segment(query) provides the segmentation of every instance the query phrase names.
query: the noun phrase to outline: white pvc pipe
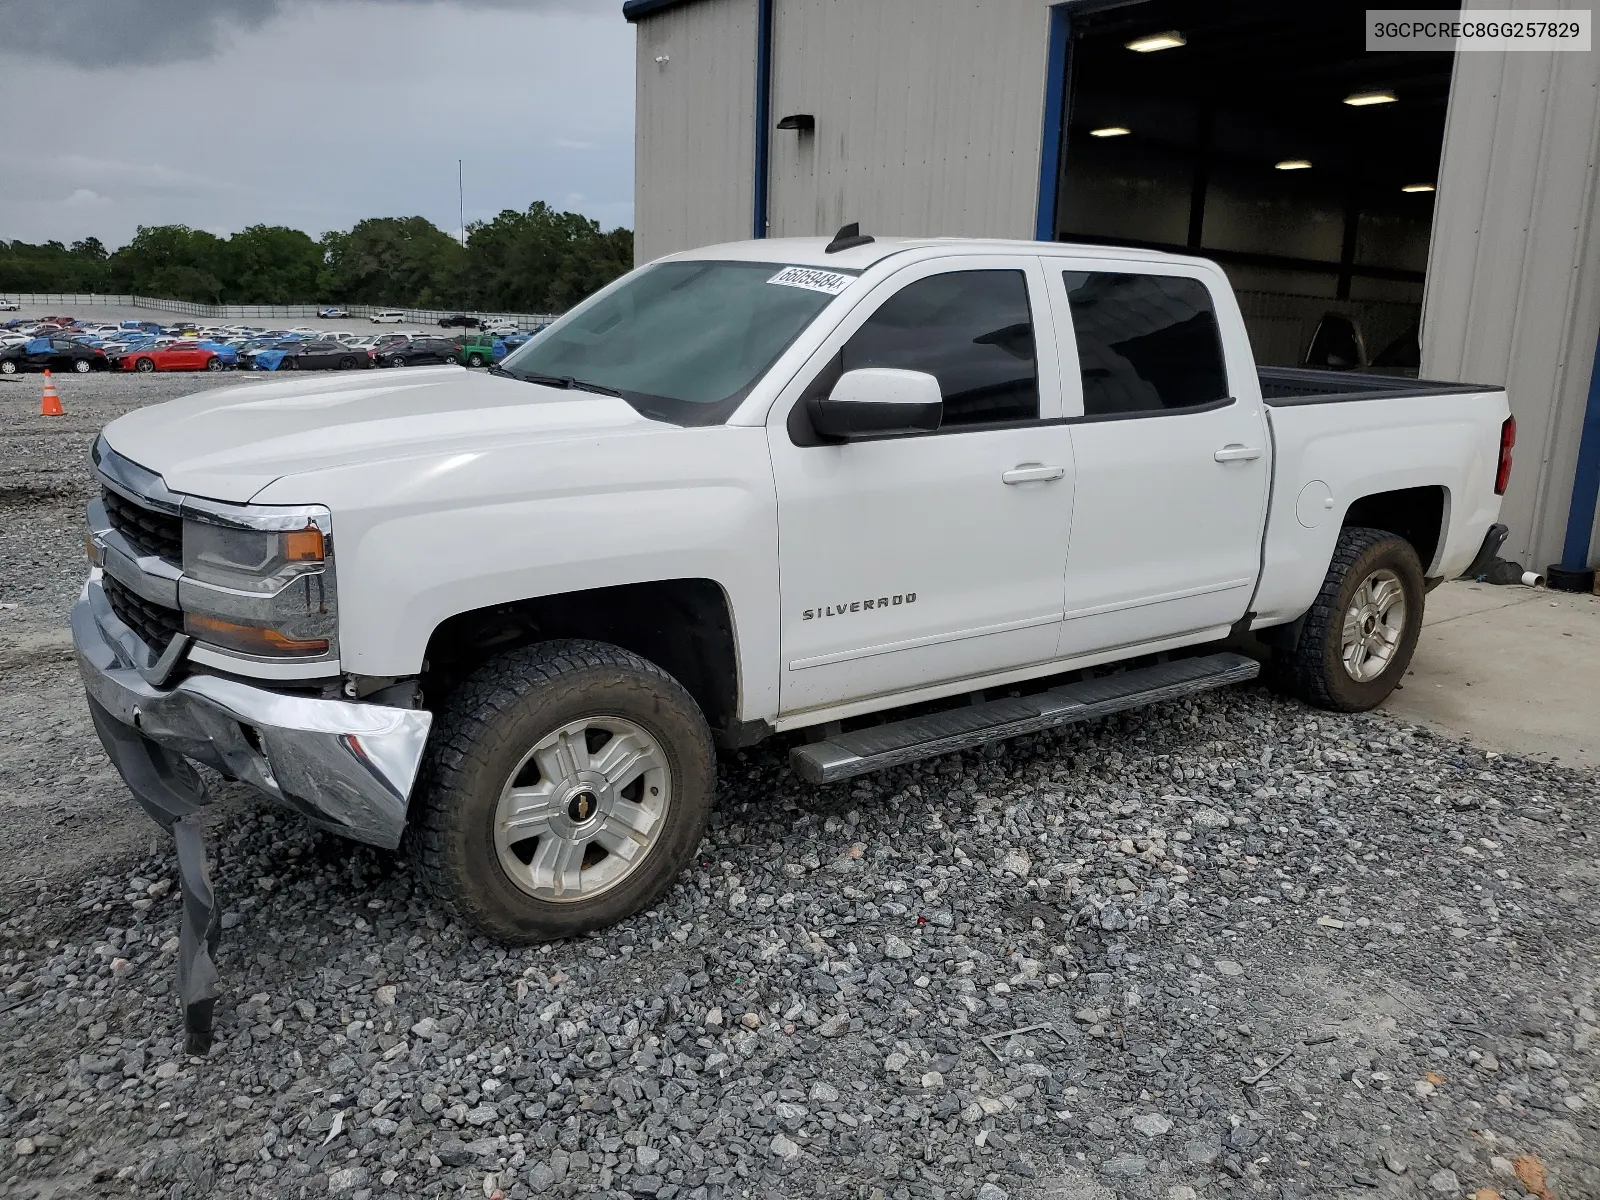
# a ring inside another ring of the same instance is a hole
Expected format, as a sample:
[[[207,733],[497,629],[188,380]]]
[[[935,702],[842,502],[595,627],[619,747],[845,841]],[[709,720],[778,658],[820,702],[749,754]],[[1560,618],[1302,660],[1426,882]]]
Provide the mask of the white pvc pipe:
[[[1532,588],[1544,587],[1546,583],[1545,576],[1539,573],[1531,571],[1524,571],[1522,578],[1522,585]]]

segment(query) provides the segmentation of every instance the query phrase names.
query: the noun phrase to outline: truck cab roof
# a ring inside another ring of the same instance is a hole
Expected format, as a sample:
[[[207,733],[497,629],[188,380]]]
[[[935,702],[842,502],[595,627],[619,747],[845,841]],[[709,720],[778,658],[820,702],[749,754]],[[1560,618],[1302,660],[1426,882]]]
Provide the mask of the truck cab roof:
[[[828,253],[833,239],[818,237],[756,239],[718,244],[677,252],[658,261],[692,261],[709,259],[785,263],[825,269],[863,271],[891,257],[921,251],[968,254],[1077,254],[1102,260],[1113,259],[1136,263],[1177,265],[1210,264],[1210,260],[1146,249],[1108,245],[960,237],[881,237],[867,243]]]

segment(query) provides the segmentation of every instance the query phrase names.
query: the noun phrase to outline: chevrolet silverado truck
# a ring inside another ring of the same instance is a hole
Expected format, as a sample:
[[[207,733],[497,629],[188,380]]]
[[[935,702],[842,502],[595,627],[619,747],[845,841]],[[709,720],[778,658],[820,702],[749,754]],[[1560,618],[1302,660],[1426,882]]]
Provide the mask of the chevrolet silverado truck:
[[[92,450],[100,492],[89,508],[91,570],[71,621],[94,724],[137,801],[175,835],[184,905],[179,975],[192,1046],[208,1044],[218,914],[195,814],[211,799],[197,762],[355,841],[407,849],[439,902],[467,926],[510,943],[561,937],[613,923],[655,902],[693,855],[713,803],[717,752],[788,732],[793,770],[818,784],[1255,677],[1265,657],[1273,680],[1313,705],[1350,712],[1380,704],[1407,670],[1430,587],[1495,552],[1515,430],[1501,388],[1257,366],[1227,278],[1211,261],[1102,246],[868,237],[848,228],[829,239],[751,241],[676,254],[631,272],[596,294],[485,374],[451,366],[232,386],[131,412],[108,425]],[[1231,650],[1252,630],[1271,655]]]

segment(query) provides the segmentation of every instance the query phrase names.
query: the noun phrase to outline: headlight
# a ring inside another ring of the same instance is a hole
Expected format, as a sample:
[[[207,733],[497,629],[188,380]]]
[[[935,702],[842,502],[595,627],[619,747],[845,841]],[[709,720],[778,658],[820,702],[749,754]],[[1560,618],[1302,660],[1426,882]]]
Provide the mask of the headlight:
[[[179,603],[184,612],[185,632],[199,641],[224,650],[265,658],[314,658],[333,655],[337,621],[331,544],[326,538],[327,516],[264,510],[227,511],[212,519],[185,518],[183,525],[183,573],[179,583]]]
[[[231,528],[197,521],[185,521],[183,531],[183,573],[201,581],[241,591],[275,593],[296,575],[323,568],[325,555],[322,532],[314,527],[290,531],[270,531]]]

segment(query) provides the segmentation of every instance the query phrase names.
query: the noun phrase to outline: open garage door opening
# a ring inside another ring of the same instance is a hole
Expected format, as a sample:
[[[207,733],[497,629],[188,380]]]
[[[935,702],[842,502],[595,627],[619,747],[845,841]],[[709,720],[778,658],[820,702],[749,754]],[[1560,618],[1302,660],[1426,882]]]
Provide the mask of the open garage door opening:
[[[1445,53],[1368,53],[1364,45],[1364,4],[1284,5],[1276,0],[1227,0],[1212,6],[1150,0],[1072,15],[1065,57],[1065,112],[1054,228],[1057,240],[1131,244],[1211,257],[1224,267],[1238,291],[1259,362],[1415,374],[1418,362],[1418,329],[1453,56]]]

